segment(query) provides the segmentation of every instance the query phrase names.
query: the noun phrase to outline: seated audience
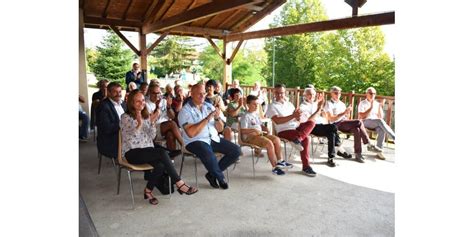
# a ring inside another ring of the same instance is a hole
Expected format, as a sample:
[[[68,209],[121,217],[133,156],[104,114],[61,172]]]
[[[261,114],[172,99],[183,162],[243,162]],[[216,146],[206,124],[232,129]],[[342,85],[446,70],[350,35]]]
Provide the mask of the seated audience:
[[[117,158],[118,142],[118,133],[120,125],[120,116],[124,113],[125,109],[122,102],[121,97],[122,93],[122,89],[120,84],[116,82],[110,82],[107,87],[107,99],[102,100],[96,110],[96,115],[97,133],[97,146],[99,153],[110,158]]]
[[[171,97],[162,97],[160,88],[158,84],[151,84],[149,87],[149,96],[146,97],[146,107],[149,113],[153,113],[155,110],[159,115],[157,122],[156,120],[157,139],[161,138],[163,135],[166,139],[167,147],[171,150],[176,150],[176,139],[182,146],[184,143],[181,134],[177,125],[173,120],[175,117],[175,112],[171,109],[172,99]],[[180,153],[174,153],[176,155]]]
[[[165,88],[165,92],[164,96],[167,97],[171,97],[173,100],[174,96],[173,89],[171,85],[169,84],[167,84]]]
[[[312,88],[306,88],[304,92],[304,97],[303,102],[299,105],[302,112],[302,119],[301,117],[300,122],[306,121],[308,117],[312,114],[316,113],[317,115],[315,122],[316,124],[311,133],[312,134],[318,136],[325,136],[328,140],[328,158],[327,165],[331,167],[335,167],[336,165],[333,160],[336,154],[335,149],[335,145],[337,133],[337,129],[336,125],[332,124],[321,124],[321,114],[323,107],[324,103],[324,99],[322,93],[318,96],[316,102],[316,91]]]
[[[139,90],[146,96],[149,94],[147,94],[148,92],[148,88],[149,84],[146,82],[144,82],[140,84]]]
[[[179,114],[179,119],[180,127],[184,130],[183,135],[185,146],[187,150],[193,153],[201,160],[208,172],[205,176],[212,187],[217,188],[227,189],[228,185],[223,174],[226,169],[237,160],[241,152],[240,147],[224,139],[220,139],[217,132],[223,130],[222,113],[211,104],[205,101],[206,92],[203,84],[197,84],[191,87],[191,99],[185,103]],[[218,152],[224,155],[218,162],[214,152]]]
[[[336,125],[338,130],[347,133],[354,135],[354,144],[355,158],[357,162],[364,163],[365,158],[362,155],[362,147],[361,143],[363,142],[364,145],[372,146],[369,142],[369,138],[363,124],[360,120],[352,120],[348,119],[349,115],[352,110],[352,106],[347,107],[340,99],[341,93],[341,88],[334,86],[330,89],[331,99],[327,102],[324,109],[328,122]],[[374,149],[368,148],[372,151]]]
[[[100,90],[92,94],[91,113],[91,117],[90,128],[93,129],[94,129],[95,125],[96,115],[95,116],[96,111],[95,111],[100,102],[104,99],[107,98],[107,86],[109,81],[105,79],[98,81],[97,86],[99,89]]]
[[[226,106],[230,101],[230,90],[234,88],[238,89],[240,91],[241,95],[243,95],[243,91],[240,87],[239,84],[239,80],[233,80],[233,81],[229,89],[225,92],[223,96],[223,100]]]
[[[263,125],[259,114],[257,110],[258,106],[258,97],[253,95],[249,95],[246,100],[248,108],[247,112],[243,114],[240,120],[242,138],[243,142],[253,144],[263,148],[267,149],[268,157],[273,168],[271,173],[278,175],[283,175],[286,173],[280,169],[286,167],[285,163],[281,155],[281,150],[280,139],[276,136],[268,134],[268,129]]]
[[[383,105],[385,101],[383,99],[381,104],[375,100],[376,92],[375,88],[369,87],[366,91],[366,99],[361,101],[358,106],[358,118],[362,120],[365,127],[369,129],[375,130],[377,134],[377,140],[376,147],[377,157],[384,160],[383,150],[385,135],[388,134],[395,141],[395,134],[391,127],[387,124],[383,118]],[[373,146],[369,146],[368,149],[373,149]]]
[[[122,130],[122,153],[130,164],[149,164],[155,168],[153,170],[149,176],[147,184],[144,190],[144,199],[148,200],[151,205],[158,205],[158,199],[153,196],[152,192],[159,178],[163,175],[162,168],[164,165],[164,168],[171,178],[172,182],[175,183],[179,193],[190,195],[196,193],[198,190],[185,184],[185,183],[177,173],[168,155],[163,149],[154,147],[153,140],[156,135],[156,128],[155,123],[159,116],[158,109],[150,114],[145,107],[145,98],[140,90],[130,92],[127,104],[127,112],[121,115],[120,127]]]
[[[316,114],[311,115],[306,122],[302,123],[299,122],[301,118],[302,112],[299,108],[295,108],[293,104],[285,99],[285,94],[286,90],[284,85],[280,84],[277,84],[274,89],[275,100],[268,106],[266,113],[266,117],[270,118],[276,124],[275,129],[279,137],[289,140],[291,145],[300,152],[301,160],[303,165],[302,170],[304,174],[311,177],[315,177],[316,173],[309,164],[309,139],[308,137],[315,125],[314,121]],[[292,164],[285,162],[286,166],[293,167]]]

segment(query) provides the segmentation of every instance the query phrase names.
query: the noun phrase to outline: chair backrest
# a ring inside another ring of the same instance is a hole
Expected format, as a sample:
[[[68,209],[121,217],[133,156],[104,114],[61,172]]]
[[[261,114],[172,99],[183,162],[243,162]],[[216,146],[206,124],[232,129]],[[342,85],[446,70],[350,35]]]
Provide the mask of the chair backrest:
[[[240,122],[241,118],[239,116],[238,118],[238,122],[237,120],[238,126],[238,137],[237,135],[238,139],[238,144],[241,145],[244,143],[242,137],[241,123]]]

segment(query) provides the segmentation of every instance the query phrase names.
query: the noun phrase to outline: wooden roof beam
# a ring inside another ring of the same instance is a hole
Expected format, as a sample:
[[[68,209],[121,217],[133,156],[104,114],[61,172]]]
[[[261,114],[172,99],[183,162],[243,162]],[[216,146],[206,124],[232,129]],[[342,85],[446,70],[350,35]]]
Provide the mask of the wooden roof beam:
[[[140,56],[140,51],[136,49],[134,45],[130,43],[130,41],[116,28],[118,27],[112,26],[108,26],[127,44],[133,51],[134,51],[136,55]]]
[[[106,6],[103,13],[102,12],[102,16],[103,18],[107,18],[108,12],[109,12],[110,4],[111,0],[107,0]]]
[[[167,7],[163,13],[158,17],[159,16],[155,16],[153,23],[157,21],[161,21],[162,19],[168,12],[174,4],[177,1],[175,0],[171,0],[171,2]]]
[[[127,21],[123,20],[107,19],[102,18],[98,17],[89,17],[85,16],[84,19],[84,23],[87,24],[106,25],[118,26],[131,27],[137,27],[135,28],[141,27],[141,23],[138,21]]]
[[[127,19],[126,18],[130,8],[133,3],[134,0],[130,0],[124,13],[121,18],[123,20]]]
[[[252,18],[245,18],[248,20],[244,21],[240,21],[235,24],[231,27],[232,31],[241,32],[245,31],[246,30],[259,21],[275,10],[287,1],[285,0],[276,0],[264,7],[263,11],[259,11],[254,15],[250,17]]]
[[[152,10],[150,11],[151,8],[147,11],[143,19],[144,24],[146,24],[151,23],[156,15],[161,9],[166,1],[164,0],[156,0],[156,1],[155,5],[154,5]]]
[[[222,54],[219,48],[208,35],[205,35],[205,38],[209,41],[212,46],[216,51],[217,53],[224,62],[226,62],[225,56]],[[224,55],[225,53],[225,48],[224,50]]]
[[[224,37],[227,42],[236,41],[277,36],[281,36],[299,34],[303,33],[318,32],[334,30],[338,30],[352,28],[375,26],[395,23],[395,12],[391,12],[346,18],[316,22],[303,24],[293,25],[245,33],[236,33],[230,34]]]
[[[149,55],[154,48],[170,33],[168,32],[164,32],[166,33],[161,34],[159,38],[147,49],[147,55]]]
[[[226,63],[229,65],[231,64],[239,49],[243,42],[243,40],[239,41],[239,42],[237,46],[234,50],[231,56],[227,61],[226,59]]]
[[[169,30],[172,32],[181,32],[194,34],[202,36],[208,35],[209,36],[217,37],[218,38],[222,38],[223,36],[223,31],[219,29],[206,28],[189,26],[182,25],[180,26],[175,27]]]
[[[230,1],[220,0],[216,0],[216,1],[202,5],[185,12],[165,19],[152,24],[148,24],[143,26],[142,30],[145,34],[157,31],[171,28],[204,18],[210,17],[219,14],[223,12],[234,10],[238,8],[244,7],[247,5],[252,5],[256,3],[262,2],[264,0],[236,0]]]

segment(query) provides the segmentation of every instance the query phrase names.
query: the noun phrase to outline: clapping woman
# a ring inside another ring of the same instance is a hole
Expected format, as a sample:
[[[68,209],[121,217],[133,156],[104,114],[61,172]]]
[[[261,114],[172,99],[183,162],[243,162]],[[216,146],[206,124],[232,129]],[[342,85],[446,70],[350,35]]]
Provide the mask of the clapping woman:
[[[122,154],[124,154],[128,162],[132,164],[149,164],[155,168],[151,174],[144,191],[144,199],[149,200],[150,204],[157,205],[159,201],[153,196],[152,191],[155,186],[157,181],[162,174],[160,166],[164,166],[165,170],[171,178],[173,183],[175,183],[180,194],[184,193],[188,195],[194,194],[198,191],[196,188],[188,186],[178,175],[166,151],[161,148],[154,148],[153,140],[156,135],[156,128],[154,124],[159,116],[160,110],[156,110],[150,114],[146,108],[145,103],[145,99],[143,93],[138,90],[135,90],[130,92],[127,102],[127,112],[121,116],[120,126],[122,130]]]

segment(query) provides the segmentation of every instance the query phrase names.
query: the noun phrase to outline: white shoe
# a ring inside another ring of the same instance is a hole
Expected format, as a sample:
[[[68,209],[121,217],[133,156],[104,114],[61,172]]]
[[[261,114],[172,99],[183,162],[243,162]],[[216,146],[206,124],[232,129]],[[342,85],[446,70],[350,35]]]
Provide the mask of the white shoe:
[[[380,153],[377,153],[377,158],[383,160],[385,160],[386,159],[382,152],[378,152]]]
[[[370,151],[379,153],[383,151],[383,150],[375,145],[369,144],[367,146],[367,150]]]

